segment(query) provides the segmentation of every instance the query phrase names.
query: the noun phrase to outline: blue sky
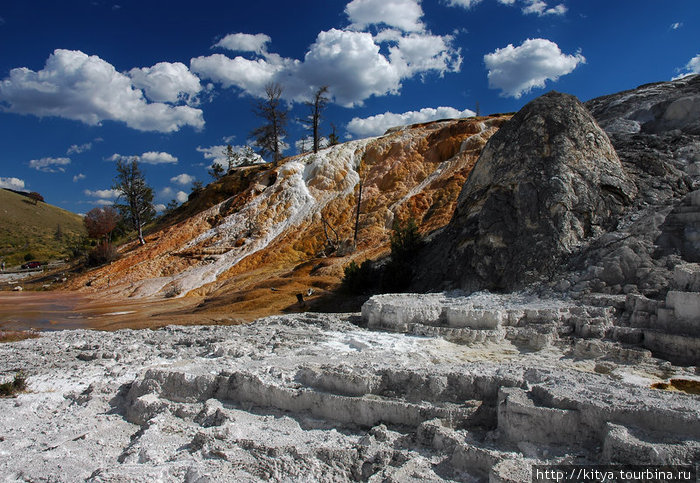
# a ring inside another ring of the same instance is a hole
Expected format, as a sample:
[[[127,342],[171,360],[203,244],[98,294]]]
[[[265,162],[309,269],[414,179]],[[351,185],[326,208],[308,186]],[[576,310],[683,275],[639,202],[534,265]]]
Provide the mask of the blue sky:
[[[110,190],[115,173],[114,158],[138,156],[159,204],[187,197],[193,180],[210,181],[206,171],[227,143],[240,147],[249,142],[249,133],[260,124],[250,108],[269,82],[281,83],[290,111],[286,155],[297,154],[296,143],[307,134],[297,121],[308,112],[303,102],[318,86],[329,85],[333,100],[324,113],[322,132],[327,135],[333,122],[342,140],[380,134],[390,126],[439,118],[469,116],[478,102],[482,114],[513,111],[551,88],[587,99],[700,70],[700,2],[692,0],[326,0],[219,2],[92,1],[7,1],[0,3],[0,186],[40,192],[48,202],[79,213],[113,202],[116,193]]]

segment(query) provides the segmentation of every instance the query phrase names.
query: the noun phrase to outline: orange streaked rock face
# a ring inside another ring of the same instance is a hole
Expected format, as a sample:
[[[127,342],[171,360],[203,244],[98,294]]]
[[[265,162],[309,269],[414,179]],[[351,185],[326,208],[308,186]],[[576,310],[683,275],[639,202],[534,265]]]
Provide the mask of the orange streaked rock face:
[[[380,137],[348,142],[313,153],[291,157],[277,167],[266,169],[242,169],[207,187],[199,197],[211,196],[211,189],[224,200],[175,224],[151,233],[143,247],[131,243],[121,248],[121,258],[110,265],[91,271],[72,281],[72,288],[124,297],[161,297],[201,296],[213,301],[211,307],[251,318],[279,312],[292,303],[291,294],[313,288],[316,295],[339,284],[345,266],[352,260],[359,262],[387,253],[393,223],[415,218],[423,234],[448,224],[453,214],[459,193],[486,142],[510,116],[495,116],[427,123],[396,130]],[[356,216],[360,184],[362,192],[356,242],[354,249]],[[231,192],[223,195],[227,183]]]

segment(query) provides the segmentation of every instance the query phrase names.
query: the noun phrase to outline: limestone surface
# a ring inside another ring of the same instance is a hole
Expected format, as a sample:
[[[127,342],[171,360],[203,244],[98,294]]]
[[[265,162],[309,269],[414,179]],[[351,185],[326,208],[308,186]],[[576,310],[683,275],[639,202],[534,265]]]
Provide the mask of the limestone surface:
[[[42,334],[41,338],[0,345],[0,373],[7,379],[20,369],[28,376],[28,391],[0,402],[0,473],[5,481],[166,481],[529,481],[533,463],[691,463],[700,457],[700,395],[654,389],[650,385],[686,381],[686,385],[699,384],[696,368],[675,366],[634,349],[573,333],[596,319],[595,310],[563,301],[547,302],[525,295],[505,298],[484,293],[467,300],[452,293],[417,300],[401,314],[380,309],[406,306],[407,297],[384,296],[366,307],[365,314],[308,314],[272,317],[242,326],[169,327],[153,331],[66,331]],[[409,325],[440,320],[427,307],[439,308],[458,329],[487,333],[500,328],[506,337],[487,339],[454,338],[448,333],[414,334]],[[574,325],[574,332],[562,330],[549,334],[549,343],[535,347],[508,330]],[[392,325],[392,331],[362,328],[366,325]]]

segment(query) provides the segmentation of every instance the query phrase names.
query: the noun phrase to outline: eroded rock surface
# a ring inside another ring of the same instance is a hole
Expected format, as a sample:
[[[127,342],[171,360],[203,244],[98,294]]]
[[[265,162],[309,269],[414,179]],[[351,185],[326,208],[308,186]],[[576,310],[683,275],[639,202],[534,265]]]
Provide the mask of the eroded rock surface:
[[[558,302],[542,302],[525,295],[507,299],[483,293],[468,301],[448,294],[416,302],[413,307],[446,304],[444,312],[460,327],[486,332],[501,328],[505,338],[447,341],[441,333],[427,336],[364,329],[356,325],[360,315],[300,315],[267,318],[242,327],[170,327],[155,331],[70,331],[44,334],[38,339],[0,345],[0,371],[7,376],[22,368],[28,375],[29,391],[13,399],[0,399],[0,472],[6,481],[344,481],[357,480],[380,481],[529,481],[532,463],[691,463],[700,457],[700,395],[651,389],[649,385],[674,380],[698,381],[694,368],[677,367],[641,352],[633,359],[620,346],[574,335],[588,322],[609,317],[609,311]],[[392,325],[396,331],[414,319],[428,321],[430,311],[394,314],[390,321],[377,304],[367,307],[366,316],[371,325]],[[575,330],[550,333],[549,343],[533,348],[528,338],[510,337],[512,328],[564,326],[572,323]],[[406,299],[383,296],[379,305],[405,307]]]
[[[579,250],[588,240],[613,228],[626,205],[630,204],[638,190],[626,174],[608,138],[582,104],[573,96],[551,92],[536,99],[524,107],[489,140],[460,194],[453,220],[427,249],[418,287],[423,288],[434,287],[447,279],[464,290],[487,289],[510,290],[549,276],[558,271],[566,257]]]

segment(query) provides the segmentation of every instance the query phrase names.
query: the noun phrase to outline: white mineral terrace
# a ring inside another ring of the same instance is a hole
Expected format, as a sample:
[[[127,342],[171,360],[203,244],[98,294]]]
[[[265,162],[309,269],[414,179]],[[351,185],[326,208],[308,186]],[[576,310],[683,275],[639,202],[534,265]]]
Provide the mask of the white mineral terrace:
[[[541,301],[517,295],[507,298],[480,293],[470,300],[448,294],[375,297],[360,314],[305,314],[270,317],[245,326],[171,327],[154,331],[69,331],[45,333],[38,339],[0,345],[0,369],[7,380],[20,368],[28,375],[28,392],[0,401],[0,473],[4,481],[348,481],[529,481],[533,463],[691,463],[700,459],[700,396],[650,388],[655,383],[674,380],[699,381],[695,366],[674,366],[655,357],[647,350],[595,336],[611,324],[605,309],[562,301]],[[492,337],[458,334],[454,330],[491,333]],[[546,334],[532,344],[533,334]],[[398,307],[413,307],[399,313]]]

